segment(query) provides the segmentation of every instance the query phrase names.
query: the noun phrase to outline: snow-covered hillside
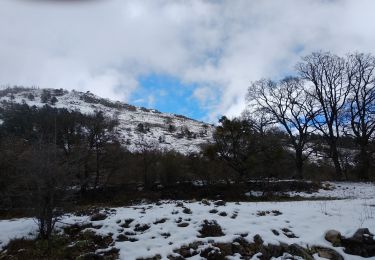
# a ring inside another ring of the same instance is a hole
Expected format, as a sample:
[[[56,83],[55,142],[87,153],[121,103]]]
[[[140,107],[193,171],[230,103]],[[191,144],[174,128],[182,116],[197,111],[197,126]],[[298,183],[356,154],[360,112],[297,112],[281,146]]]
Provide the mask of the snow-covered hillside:
[[[163,150],[173,150],[185,154],[195,153],[200,151],[202,145],[212,141],[212,137],[214,126],[179,115],[163,113],[153,109],[149,109],[141,107],[137,107],[117,101],[113,101],[101,98],[89,92],[83,93],[83,92],[52,89],[14,88],[0,90],[0,102],[13,102],[20,103],[24,102],[31,106],[43,107],[46,104],[59,108],[66,108],[70,110],[77,110],[83,113],[94,113],[94,111],[103,111],[107,116],[119,119],[118,133],[122,142],[130,151],[134,151],[151,148]],[[47,101],[42,103],[42,94],[47,91],[51,94]],[[56,99],[52,100],[54,96]]]

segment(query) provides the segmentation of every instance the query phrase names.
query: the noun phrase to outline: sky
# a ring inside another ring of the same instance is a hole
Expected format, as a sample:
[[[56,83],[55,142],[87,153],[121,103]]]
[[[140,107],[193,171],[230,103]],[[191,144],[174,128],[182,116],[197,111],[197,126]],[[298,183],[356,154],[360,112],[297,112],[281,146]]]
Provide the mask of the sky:
[[[246,92],[251,83],[262,78],[278,79],[293,72],[295,64],[304,56],[319,50],[329,51],[341,55],[355,51],[375,54],[375,23],[374,19],[375,1],[369,0],[215,0],[73,0],[0,0],[0,86],[17,85],[72,89],[91,92],[100,96],[166,112],[181,114],[204,121],[215,122],[220,115],[238,116],[246,106],[245,99]]]

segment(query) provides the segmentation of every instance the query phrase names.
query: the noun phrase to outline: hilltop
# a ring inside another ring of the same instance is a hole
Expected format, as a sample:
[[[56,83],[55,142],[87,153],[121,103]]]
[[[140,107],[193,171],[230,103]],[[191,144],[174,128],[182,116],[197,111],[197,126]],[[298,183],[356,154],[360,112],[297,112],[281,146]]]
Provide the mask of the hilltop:
[[[135,106],[118,101],[114,101],[100,97],[89,92],[70,91],[62,89],[43,89],[35,88],[13,87],[0,90],[0,103],[8,102],[25,103],[31,106],[41,107],[47,104],[53,107],[60,108],[66,108],[72,111],[78,111],[84,114],[90,114],[96,111],[103,111],[106,116],[117,119],[119,123],[117,130],[120,142],[131,151],[138,151],[150,147],[161,150],[171,151],[172,150],[186,155],[199,152],[201,150],[201,146],[212,141],[212,137],[214,126],[207,123],[202,122],[180,115],[167,113],[163,113],[158,110]]]

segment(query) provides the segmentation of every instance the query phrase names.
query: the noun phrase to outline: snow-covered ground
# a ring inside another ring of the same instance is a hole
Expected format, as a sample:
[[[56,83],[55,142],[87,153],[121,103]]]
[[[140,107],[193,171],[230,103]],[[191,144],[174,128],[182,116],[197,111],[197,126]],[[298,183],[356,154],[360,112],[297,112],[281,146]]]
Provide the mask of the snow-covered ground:
[[[102,225],[100,229],[91,229],[99,234],[107,235],[112,232],[114,241],[118,235],[127,232],[133,241],[115,242],[114,247],[120,249],[120,259],[135,259],[139,257],[150,257],[160,254],[163,260],[175,250],[192,242],[201,241],[205,243],[202,249],[215,242],[231,242],[236,238],[242,235],[251,243],[255,234],[259,234],[265,243],[276,244],[283,242],[289,244],[296,243],[305,247],[317,245],[332,248],[331,244],[324,239],[325,232],[331,229],[337,229],[344,237],[350,237],[359,228],[365,227],[369,228],[370,232],[375,233],[375,207],[374,186],[366,183],[353,184],[335,183],[336,188],[333,192],[320,191],[320,195],[327,194],[328,196],[345,197],[349,194],[350,199],[312,201],[282,202],[251,202],[227,203],[223,206],[215,206],[212,201],[210,205],[200,202],[183,202],[183,206],[173,202],[167,202],[116,208],[106,211],[108,215],[106,219],[92,222],[95,226]],[[36,232],[36,223],[30,219],[0,220],[0,240],[3,246],[12,238],[26,236]],[[204,220],[216,220],[223,230],[224,236],[218,237],[199,238],[199,231]],[[61,221],[66,224],[91,222],[89,216],[65,216]],[[348,255],[343,252],[343,248],[334,248],[347,259],[363,259],[358,256]],[[141,231],[134,231],[137,224],[150,226],[147,230]],[[127,219],[135,219],[126,227],[121,227]],[[201,259],[198,255],[190,259]],[[191,209],[191,213],[187,210],[183,208]],[[287,237],[293,234],[294,238]],[[212,212],[213,208],[218,212]],[[230,259],[240,259],[234,257]]]
[[[297,192],[288,192],[287,194],[290,196],[299,196],[307,198],[317,198],[321,197],[328,198],[332,198],[347,199],[354,198],[367,199],[371,199],[375,198],[375,187],[373,183],[366,183],[344,182],[325,182],[321,184],[324,188],[315,193]]]

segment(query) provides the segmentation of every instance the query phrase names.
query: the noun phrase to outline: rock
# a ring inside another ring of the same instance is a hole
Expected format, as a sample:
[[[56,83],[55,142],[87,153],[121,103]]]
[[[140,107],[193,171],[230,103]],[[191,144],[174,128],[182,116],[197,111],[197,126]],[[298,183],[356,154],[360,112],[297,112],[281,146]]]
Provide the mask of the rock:
[[[191,209],[190,209],[186,207],[184,207],[182,212],[186,214],[192,214],[192,213]]]
[[[219,215],[224,217],[227,216],[227,213],[223,211],[219,213]]]
[[[325,239],[331,243],[332,243],[333,246],[340,246],[341,244],[341,233],[339,231],[335,230],[330,230],[325,233]]]
[[[138,224],[136,225],[135,226],[134,231],[137,232],[143,232],[149,229],[150,227],[150,225],[146,224]]]
[[[183,259],[194,256],[198,254],[197,250],[199,246],[203,244],[202,242],[198,241],[194,242],[189,244],[190,245],[185,245],[178,249],[174,250],[174,252],[179,254],[179,255],[183,257]],[[180,258],[175,258],[178,259]]]
[[[202,198],[201,203],[207,206],[210,206],[211,204],[208,200],[204,199],[203,200]]]
[[[214,205],[217,206],[225,206],[226,204],[226,202],[222,200],[218,200],[214,202]]]
[[[224,254],[220,251],[220,249],[212,247],[206,247],[200,254],[200,256],[203,257],[208,260],[225,260],[226,258]]]
[[[353,240],[357,240],[359,242],[371,241],[374,235],[367,229],[369,228],[361,228],[356,231],[352,237]]]
[[[284,248],[282,246],[270,244],[267,246],[262,246],[260,249],[261,257],[258,258],[261,260],[266,260],[271,259],[275,257],[280,257],[283,253],[284,252]]]
[[[214,245],[218,248],[219,248],[223,255],[232,255],[233,253],[232,248],[232,244],[230,243],[219,243]]]
[[[258,234],[256,234],[253,239],[256,245],[257,244],[262,245],[264,242],[260,235]]]
[[[338,253],[334,250],[329,248],[319,247],[315,247],[314,246],[313,251],[317,252],[319,257],[325,258],[331,260],[344,260],[344,258]]]
[[[297,244],[293,244],[287,247],[287,252],[291,254],[292,255],[299,256],[306,260],[314,260],[314,259],[306,250],[306,249]]]
[[[178,223],[178,225],[176,226],[181,227],[186,227],[190,224],[186,222],[181,222],[183,223]]]
[[[103,220],[107,218],[107,215],[103,213],[98,213],[93,215],[92,215],[90,219],[92,221],[98,221]]]
[[[370,257],[375,256],[375,241],[373,238],[373,234],[369,232],[370,231],[366,228],[361,228],[363,229],[358,229],[351,238],[342,238],[342,244],[345,248],[344,252],[348,254],[357,255],[364,257]]]

